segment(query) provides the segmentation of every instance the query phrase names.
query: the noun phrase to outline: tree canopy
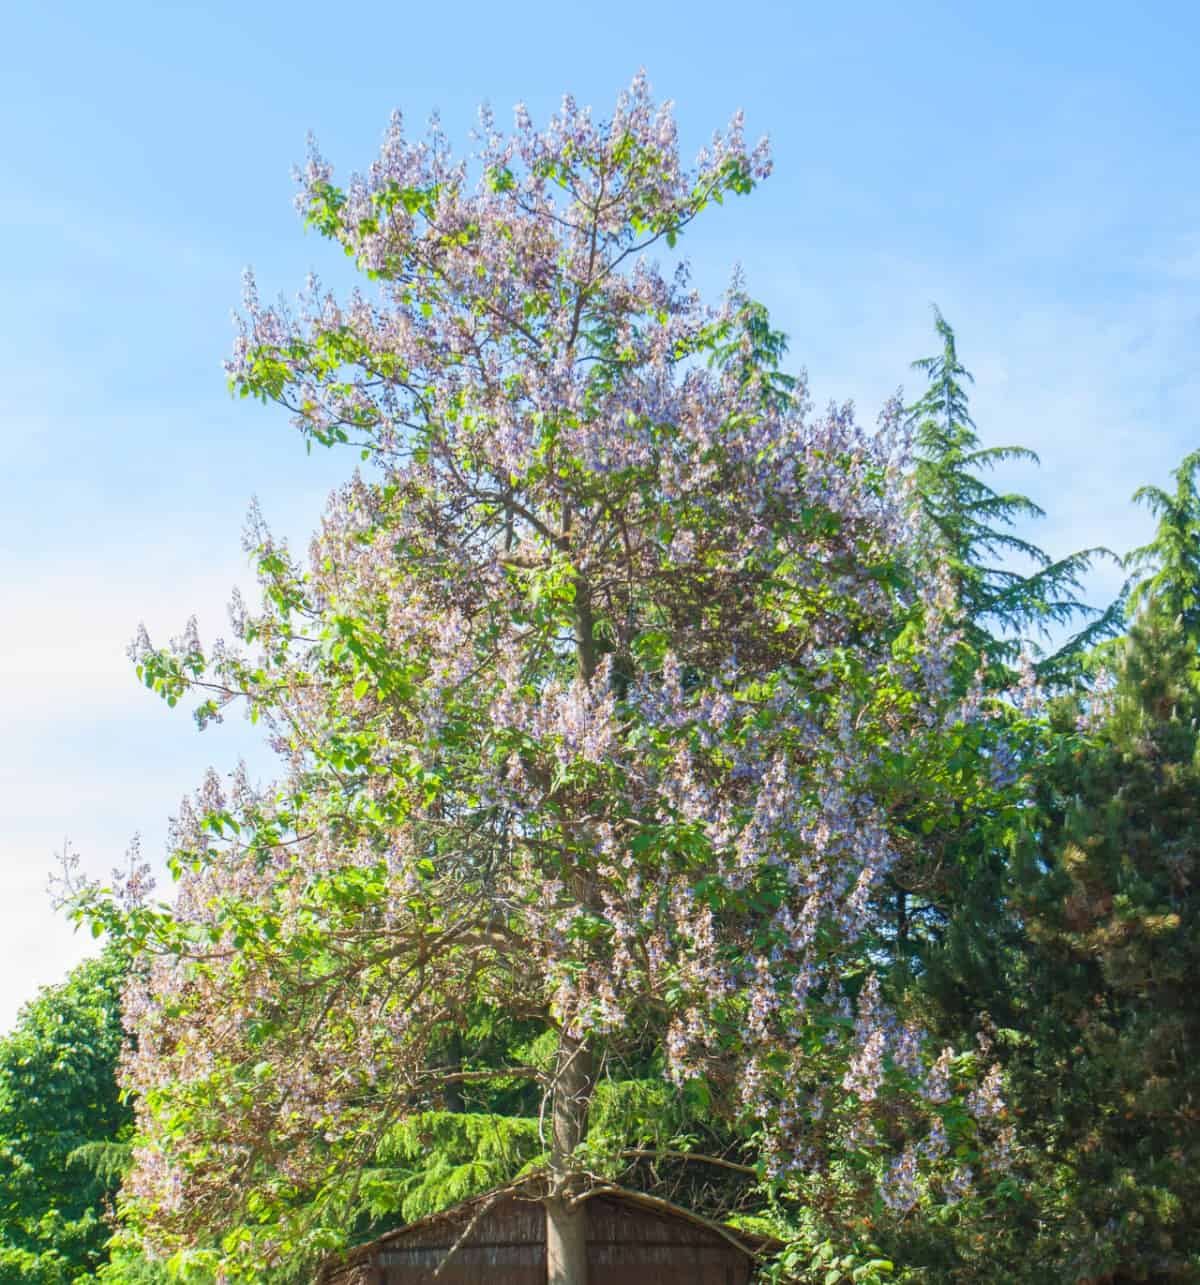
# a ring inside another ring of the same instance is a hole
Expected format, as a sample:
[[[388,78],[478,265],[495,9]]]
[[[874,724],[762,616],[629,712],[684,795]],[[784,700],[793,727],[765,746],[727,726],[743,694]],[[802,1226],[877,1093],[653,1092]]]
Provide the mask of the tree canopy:
[[[1030,1038],[1021,1059],[1020,1088],[1046,1156],[1062,1167],[1055,1181],[1060,1193],[1047,1260],[1074,1277],[1156,1272],[1154,1279],[1192,1279],[1200,1264],[1193,1210],[1200,1134],[1195,1108],[1200,1014],[1195,989],[1200,933],[1193,884],[1200,830],[1200,677],[1195,646],[1164,601],[1151,597],[1116,651],[1116,670],[1109,682],[1057,710],[1059,737],[1040,777],[1038,826],[1030,831],[1018,905],[1028,935]]]
[[[0,1280],[50,1285],[90,1278],[107,1257],[105,1247],[112,1230],[105,1218],[117,1193],[133,1111],[119,1100],[116,1070],[123,1037],[118,998],[125,970],[120,957],[112,951],[78,966],[62,984],[47,988],[22,1009],[12,1032],[0,1039]]]
[[[371,170],[342,188],[315,149],[303,174],[299,204],[309,223],[343,248],[376,286],[341,302],[311,281],[297,316],[261,305],[251,282],[230,376],[236,390],[284,406],[310,442],[354,444],[372,468],[334,496],[306,566],[256,525],[251,540],[263,589],[262,608],[237,614],[238,646],[204,651],[193,631],[166,649],[139,641],[138,672],[170,701],[197,691],[202,723],[239,697],[267,727],[286,771],[268,792],[211,780],[179,815],[172,841],[177,900],[126,911],[93,888],[76,904],[149,951],[152,963],[125,1010],[138,1038],[125,1081],[136,1097],[140,1138],[124,1206],[161,1254],[258,1278],[345,1239],[345,1211],[393,1130],[468,1085],[530,1085],[541,1153],[526,1160],[544,1181],[552,1280],[581,1281],[582,1216],[569,1198],[605,1169],[588,1117],[603,1086],[646,1071],[755,1139],[755,1173],[780,1186],[820,1173],[883,1212],[904,1216],[923,1191],[969,1187],[965,1165],[1003,1113],[995,1071],[969,1094],[973,1058],[925,1047],[919,1027],[894,1015],[875,970],[889,932],[876,892],[910,833],[902,818],[946,806],[947,754],[977,723],[952,692],[960,639],[945,615],[952,587],[914,540],[898,406],[865,432],[845,407],[814,415],[801,383],[778,369],[783,343],[739,285],[715,308],[653,262],[705,208],[748,190],[770,169],[765,146],[746,147],[739,117],[685,170],[671,117],[639,78],[600,124],[571,102],[539,133],[521,108],[510,136],[483,115],[481,151],[470,166],[454,159],[440,130],[410,143],[397,117]],[[482,1006],[535,1032],[488,1063],[463,1045],[467,1015]]]
[[[1082,604],[1082,578],[1100,549],[1053,558],[1023,534],[1038,506],[988,483],[990,469],[1033,453],[980,440],[954,329],[934,310],[941,351],[914,364],[929,387],[866,430],[847,406],[814,411],[804,379],[785,370],[786,342],[738,275],[723,299],[703,301],[677,251],[692,221],[768,177],[767,145],[747,146],[740,116],[686,167],[671,114],[639,75],[605,121],[568,99],[543,129],[519,106],[511,133],[482,112],[476,153],[459,160],[437,123],[415,140],[396,116],[370,169],[342,183],[314,145],[298,180],[303,219],[353,261],[361,286],[341,296],[310,279],[295,308],[264,305],[249,277],[228,375],[233,392],[284,409],[308,446],[349,447],[355,463],[302,556],[252,513],[247,535],[261,601],[233,603],[234,641],[203,646],[195,623],[164,647],[141,631],[131,651],[140,679],[171,704],[191,700],[201,727],[240,704],[278,752],[275,782],[208,776],[171,823],[172,899],[158,901],[141,860],[106,888],[66,871],[71,912],[112,938],[111,952],[29,1007],[0,1052],[0,1267],[31,1281],[298,1281],[319,1257],[478,1192],[514,1182],[545,1207],[549,1281],[586,1285],[586,1189],[620,1179],[781,1239],[769,1279],[835,1282],[1196,1279],[1194,919],[1200,708],[1200,452],[1183,459],[1172,491],[1140,489],[1159,527],[1129,561],[1135,587],[1104,612]],[[1075,627],[1079,631],[1040,659],[1035,647]]]

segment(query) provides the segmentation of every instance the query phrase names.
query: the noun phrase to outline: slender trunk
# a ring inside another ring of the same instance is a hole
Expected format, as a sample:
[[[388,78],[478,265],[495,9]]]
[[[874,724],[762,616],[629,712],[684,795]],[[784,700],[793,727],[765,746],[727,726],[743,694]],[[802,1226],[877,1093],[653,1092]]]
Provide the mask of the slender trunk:
[[[572,1200],[581,1194],[581,1184],[573,1154],[586,1135],[588,1109],[594,1081],[594,1060],[587,1043],[563,1031],[560,1037],[552,1096],[552,1141],[550,1159],[550,1192],[545,1204],[547,1259],[547,1285],[588,1285],[587,1234],[587,1211],[585,1203],[572,1204]],[[583,578],[576,578],[575,637],[578,671],[584,682],[590,682],[598,669],[595,627],[589,588]],[[563,533],[570,532],[573,515],[568,507],[563,515]]]
[[[443,1090],[443,1106],[446,1111],[462,1114],[466,1109],[461,1082],[451,1080],[445,1083]],[[452,1072],[462,1071],[462,1040],[460,1031],[453,1029],[447,1039],[446,1062]]]
[[[598,650],[594,634],[595,624],[588,590],[582,586],[577,586],[577,597],[575,606],[576,620],[576,644],[578,671],[585,682],[590,682],[596,672],[598,665]]]
[[[599,650],[595,634],[595,620],[589,584],[578,576],[575,582],[575,600],[574,604],[576,653],[578,672],[585,682],[591,682],[598,668]]]
[[[547,1285],[588,1285],[586,1204],[571,1205],[572,1198],[581,1193],[572,1155],[586,1134],[587,1112],[593,1085],[594,1068],[592,1053],[585,1043],[565,1033],[560,1038],[552,1100],[552,1140],[550,1162],[551,1191],[546,1204]]]

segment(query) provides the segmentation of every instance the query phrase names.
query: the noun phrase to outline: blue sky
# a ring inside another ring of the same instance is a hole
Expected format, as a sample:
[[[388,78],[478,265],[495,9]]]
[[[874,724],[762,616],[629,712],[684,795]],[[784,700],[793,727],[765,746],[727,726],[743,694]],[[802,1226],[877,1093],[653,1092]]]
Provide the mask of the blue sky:
[[[164,637],[196,611],[205,638],[223,631],[229,587],[247,580],[238,533],[253,493],[276,529],[302,541],[350,459],[305,454],[279,413],[230,400],[221,374],[242,267],[253,263],[265,294],[295,291],[309,269],[338,274],[329,246],[304,233],[291,209],[291,172],[311,128],[341,173],[368,164],[394,106],[417,127],[434,107],[463,144],[484,99],[504,118],[520,98],[542,119],[566,90],[603,113],[640,65],[677,107],[688,151],[743,106],[750,135],[771,134],[777,172],[752,197],[709,215],[684,244],[703,287],[719,290],[736,261],[785,331],[819,401],[853,397],[867,420],[932,344],[929,305],[936,301],[958,330],[962,355],[977,377],[973,406],[985,439],[1033,446],[1044,465],[1006,477],[1039,499],[1051,516],[1030,533],[1054,553],[1102,542],[1122,551],[1145,536],[1147,520],[1127,503],[1138,482],[1159,481],[1200,438],[1200,95],[1194,75],[1200,13],[1193,5],[859,3],[853,7],[799,3],[625,7],[480,4],[138,4],[27,4],[7,14],[1,63],[0,386],[4,388],[0,567],[5,625],[0,640],[0,1030],[39,984],[55,980],[88,945],[50,910],[44,891],[53,851],[69,836],[94,872],[108,869],[137,829],[157,855],[168,816],[208,763],[227,769],[256,742],[239,721],[201,735],[137,687],[123,652],[140,619]],[[1098,600],[1116,586],[1106,572],[1093,585]]]

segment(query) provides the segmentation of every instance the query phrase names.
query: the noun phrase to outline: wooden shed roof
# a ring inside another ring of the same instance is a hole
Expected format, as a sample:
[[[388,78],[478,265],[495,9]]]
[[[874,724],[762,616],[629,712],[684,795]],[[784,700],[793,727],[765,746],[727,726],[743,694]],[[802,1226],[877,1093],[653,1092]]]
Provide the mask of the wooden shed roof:
[[[486,1225],[491,1218],[502,1217],[512,1230],[512,1217],[523,1207],[536,1216],[541,1201],[521,1183],[491,1191],[386,1233],[376,1239],[326,1261],[316,1279],[323,1285],[353,1285],[373,1278],[367,1269],[397,1258],[397,1254],[446,1257],[452,1246],[465,1257],[469,1252],[458,1248],[486,1238]],[[781,1247],[773,1238],[746,1232],[708,1219],[665,1200],[614,1185],[601,1184],[579,1198],[585,1201],[596,1200],[612,1214],[619,1206],[660,1223],[678,1225],[681,1234],[670,1238],[673,1243],[725,1245],[725,1255],[734,1252],[751,1263]],[[544,1244],[544,1230],[538,1217],[539,1237]]]

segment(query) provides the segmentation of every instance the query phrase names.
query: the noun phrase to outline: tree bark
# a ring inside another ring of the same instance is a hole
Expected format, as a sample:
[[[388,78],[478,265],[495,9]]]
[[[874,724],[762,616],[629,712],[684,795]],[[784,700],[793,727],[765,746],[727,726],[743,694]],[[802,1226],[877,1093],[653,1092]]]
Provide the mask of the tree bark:
[[[573,1198],[581,1194],[581,1176],[576,1172],[573,1153],[585,1136],[588,1107],[593,1087],[594,1069],[592,1053],[585,1043],[564,1032],[560,1038],[552,1097],[552,1139],[550,1161],[551,1190],[546,1205],[547,1285],[588,1285],[586,1204],[572,1204]]]
[[[599,661],[597,642],[595,636],[595,621],[589,587],[580,579],[576,579],[576,597],[574,606],[575,620],[576,649],[578,672],[585,682],[590,683],[597,670]]]
[[[587,1242],[587,1206],[583,1203],[572,1206],[563,1197],[550,1197],[545,1204],[547,1259],[547,1285],[587,1285],[588,1277]]]

